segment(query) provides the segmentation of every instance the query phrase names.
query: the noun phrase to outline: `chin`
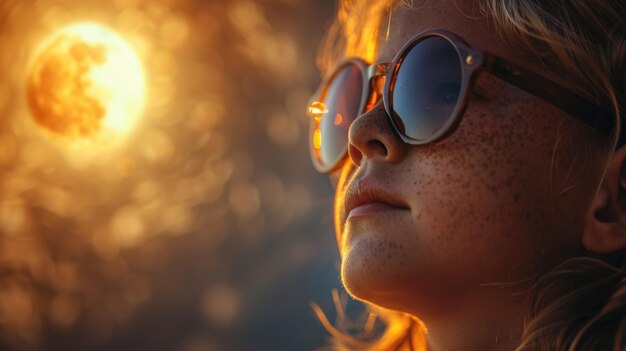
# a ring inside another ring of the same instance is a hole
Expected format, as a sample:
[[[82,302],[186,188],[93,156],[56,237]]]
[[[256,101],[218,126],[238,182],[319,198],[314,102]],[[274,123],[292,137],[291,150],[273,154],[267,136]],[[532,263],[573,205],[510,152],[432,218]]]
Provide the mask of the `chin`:
[[[449,308],[450,303],[459,298],[458,293],[445,284],[443,275],[434,272],[424,266],[424,262],[420,262],[414,259],[416,255],[411,255],[413,259],[392,254],[388,249],[383,249],[378,239],[373,236],[361,235],[357,238],[353,238],[343,253],[341,268],[341,276],[343,284],[346,290],[353,298],[385,308],[408,313],[420,318],[425,317]]]
[[[411,277],[405,266],[405,262],[382,248],[381,241],[364,236],[353,240],[343,253],[341,268],[342,281],[348,293],[357,299],[366,301],[390,308],[396,308],[400,306],[390,306],[391,302],[397,305],[398,299],[407,297],[407,293],[412,290],[408,283],[416,277]]]

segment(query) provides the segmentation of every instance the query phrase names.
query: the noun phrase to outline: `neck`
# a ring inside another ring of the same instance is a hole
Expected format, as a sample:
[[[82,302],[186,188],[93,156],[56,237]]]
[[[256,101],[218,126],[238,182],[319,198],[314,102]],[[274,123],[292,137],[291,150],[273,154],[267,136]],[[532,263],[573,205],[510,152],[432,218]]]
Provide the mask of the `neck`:
[[[519,345],[523,327],[523,319],[521,298],[508,296],[504,293],[504,289],[496,288],[499,292],[483,294],[469,298],[465,297],[461,303],[455,304],[453,308],[448,308],[442,313],[435,315],[429,315],[424,321],[428,330],[427,338],[428,346],[428,351],[453,351],[457,350],[472,351],[513,351]]]

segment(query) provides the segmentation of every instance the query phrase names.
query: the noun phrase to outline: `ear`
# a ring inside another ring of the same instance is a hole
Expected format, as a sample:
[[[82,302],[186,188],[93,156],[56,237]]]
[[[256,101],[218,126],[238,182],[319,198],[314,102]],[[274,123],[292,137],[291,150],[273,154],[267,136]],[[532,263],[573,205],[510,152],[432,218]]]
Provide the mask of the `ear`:
[[[600,187],[592,200],[591,205],[586,215],[586,219],[582,237],[582,244],[588,251],[601,254],[610,253],[626,249],[626,145],[617,149],[611,157],[610,163],[604,178],[601,182]]]

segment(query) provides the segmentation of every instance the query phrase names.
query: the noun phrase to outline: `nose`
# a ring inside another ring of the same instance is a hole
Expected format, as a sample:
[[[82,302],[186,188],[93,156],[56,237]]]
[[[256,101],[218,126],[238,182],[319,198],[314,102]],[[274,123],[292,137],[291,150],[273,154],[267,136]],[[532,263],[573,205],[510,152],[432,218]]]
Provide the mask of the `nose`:
[[[374,107],[354,120],[349,129],[349,145],[348,149],[349,155],[354,164],[361,167],[363,162],[367,161],[374,161],[392,163],[398,162],[406,152],[409,147],[395,133],[381,100]]]

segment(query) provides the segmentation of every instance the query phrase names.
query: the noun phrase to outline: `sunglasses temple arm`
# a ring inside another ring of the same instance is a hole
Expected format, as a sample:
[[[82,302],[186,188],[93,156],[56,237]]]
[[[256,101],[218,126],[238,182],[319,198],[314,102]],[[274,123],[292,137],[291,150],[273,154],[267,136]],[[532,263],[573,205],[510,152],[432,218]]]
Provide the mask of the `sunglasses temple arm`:
[[[541,98],[554,105],[592,127],[603,132],[610,136],[615,124],[614,115],[571,91],[539,75],[515,65],[497,56],[490,54],[485,54],[484,59],[484,67],[486,71],[536,96]],[[625,139],[621,135],[619,139]]]

